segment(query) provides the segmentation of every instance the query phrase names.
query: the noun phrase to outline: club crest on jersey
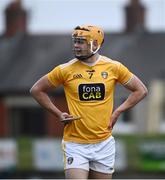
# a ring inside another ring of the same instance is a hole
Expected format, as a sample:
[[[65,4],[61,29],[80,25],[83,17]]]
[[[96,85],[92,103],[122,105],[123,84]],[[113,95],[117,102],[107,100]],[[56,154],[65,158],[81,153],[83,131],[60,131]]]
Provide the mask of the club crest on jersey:
[[[67,161],[69,165],[72,164],[73,160],[73,157],[69,157],[67,160]]]
[[[108,73],[104,71],[105,72],[101,72],[101,76],[105,79],[107,79],[108,75]]]
[[[105,95],[105,85],[102,83],[94,83],[90,84],[80,84],[78,88],[79,94],[79,99],[82,101],[88,101],[99,100],[103,100]]]

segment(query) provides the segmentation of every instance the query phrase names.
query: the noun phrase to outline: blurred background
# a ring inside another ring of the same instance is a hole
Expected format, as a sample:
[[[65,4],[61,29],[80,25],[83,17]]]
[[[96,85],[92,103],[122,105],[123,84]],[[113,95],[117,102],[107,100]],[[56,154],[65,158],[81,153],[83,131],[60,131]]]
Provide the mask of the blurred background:
[[[117,148],[114,178],[165,178],[165,84],[165,0],[54,0],[0,0],[0,178],[25,178],[29,179],[36,178],[64,178],[61,145],[60,146],[63,130],[63,125],[54,117],[49,113],[41,108],[33,99],[30,94],[29,90],[36,80],[59,64],[64,63],[73,58],[71,43],[71,32],[75,26],[83,24],[93,24],[101,26],[105,31],[105,42],[101,50],[101,54],[120,61],[124,64],[145,83],[149,90],[149,95],[134,108],[124,113],[118,121],[112,133],[116,139],[116,148]],[[61,87],[50,94],[56,105],[62,110],[67,111],[67,107],[63,90]],[[125,100],[129,93],[120,86],[116,87],[115,106],[117,106]]]

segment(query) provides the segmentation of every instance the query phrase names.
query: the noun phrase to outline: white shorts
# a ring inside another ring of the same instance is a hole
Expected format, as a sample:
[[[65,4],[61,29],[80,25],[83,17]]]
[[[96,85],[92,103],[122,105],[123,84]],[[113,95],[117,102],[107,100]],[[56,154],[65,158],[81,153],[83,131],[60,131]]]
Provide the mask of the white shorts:
[[[89,171],[89,169],[99,172],[104,173],[111,174],[114,172],[115,152],[115,141],[113,137],[112,136],[107,139],[101,142],[93,144],[81,144],[77,143],[69,142],[62,141],[62,145],[64,154],[64,169],[76,168],[83,169]]]

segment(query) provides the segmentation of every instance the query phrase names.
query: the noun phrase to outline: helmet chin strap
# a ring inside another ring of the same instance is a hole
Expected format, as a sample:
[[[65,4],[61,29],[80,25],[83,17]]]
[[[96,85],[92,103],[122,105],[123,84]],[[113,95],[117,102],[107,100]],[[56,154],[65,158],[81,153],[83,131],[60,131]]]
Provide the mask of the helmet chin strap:
[[[98,47],[94,52],[93,49],[93,41],[90,41],[90,48],[91,54],[88,56],[74,56],[81,61],[85,61],[87,59],[91,57],[95,54],[97,53],[100,48],[100,44]]]
[[[93,41],[90,41],[91,48],[90,46],[92,54],[96,54],[100,48],[100,45],[98,45],[98,47],[94,52],[92,48],[93,46]]]

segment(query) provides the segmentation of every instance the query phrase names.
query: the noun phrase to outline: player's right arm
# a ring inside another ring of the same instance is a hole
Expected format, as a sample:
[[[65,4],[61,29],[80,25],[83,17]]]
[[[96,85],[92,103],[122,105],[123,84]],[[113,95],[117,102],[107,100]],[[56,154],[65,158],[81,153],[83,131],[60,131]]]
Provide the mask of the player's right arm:
[[[54,115],[59,119],[61,120],[67,117],[68,118],[73,117],[67,113],[63,112],[60,111],[54,104],[51,100],[48,94],[48,91],[52,90],[54,88],[53,84],[51,84],[46,74],[45,76],[41,77],[32,87],[30,90],[30,92],[34,98],[39,104],[50,112]]]

